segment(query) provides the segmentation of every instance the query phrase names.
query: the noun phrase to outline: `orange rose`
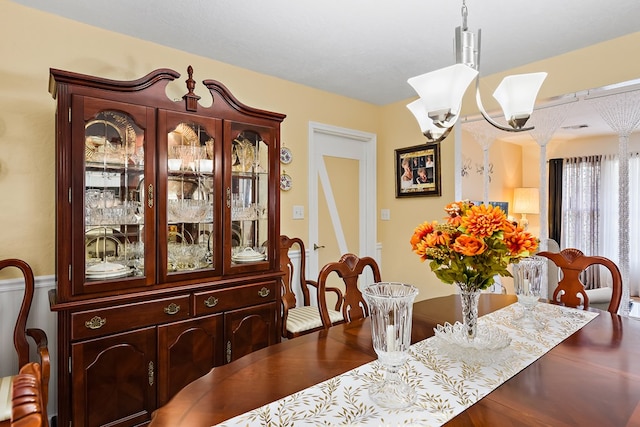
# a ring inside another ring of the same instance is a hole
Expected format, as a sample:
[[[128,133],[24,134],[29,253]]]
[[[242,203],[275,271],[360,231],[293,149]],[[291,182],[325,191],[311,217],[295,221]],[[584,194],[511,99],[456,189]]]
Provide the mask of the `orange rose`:
[[[463,255],[468,256],[472,256],[479,255],[485,252],[487,246],[484,241],[473,236],[461,235],[455,241],[452,247],[454,251]]]

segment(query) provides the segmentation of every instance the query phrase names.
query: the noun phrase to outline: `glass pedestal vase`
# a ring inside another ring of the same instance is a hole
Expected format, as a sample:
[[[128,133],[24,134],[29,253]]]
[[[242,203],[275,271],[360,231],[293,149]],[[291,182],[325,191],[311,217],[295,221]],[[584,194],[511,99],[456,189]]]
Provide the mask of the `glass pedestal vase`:
[[[414,403],[416,397],[416,393],[412,386],[400,376],[400,370],[409,358],[409,348],[411,344],[411,334],[413,302],[418,291],[414,286],[401,283],[382,282],[373,284],[363,289],[363,296],[369,306],[372,331],[373,346],[379,361],[385,370],[385,376],[383,380],[373,383],[369,389],[369,395],[374,402],[382,407],[392,409],[399,409],[407,407]]]
[[[481,291],[476,288],[471,288],[466,285],[457,283],[460,293],[464,331],[467,340],[472,341],[476,338],[477,333],[478,311],[478,304]]]

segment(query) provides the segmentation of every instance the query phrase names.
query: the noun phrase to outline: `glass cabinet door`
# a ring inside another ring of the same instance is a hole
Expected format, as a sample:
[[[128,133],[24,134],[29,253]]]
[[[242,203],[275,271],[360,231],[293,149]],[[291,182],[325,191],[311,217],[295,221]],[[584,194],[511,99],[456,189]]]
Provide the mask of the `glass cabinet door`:
[[[213,275],[219,264],[220,252],[218,248],[220,243],[219,233],[220,181],[217,163],[220,158],[217,143],[220,126],[218,120],[167,111],[159,111],[159,146],[161,147],[159,181],[162,200],[160,204],[160,221],[163,225],[159,231],[160,241],[160,256],[163,280],[169,281],[185,279],[185,274],[196,277]]]
[[[230,256],[229,268],[243,271],[249,269],[259,270],[268,268],[270,259],[273,255],[271,242],[276,242],[269,227],[270,209],[270,171],[273,167],[271,163],[273,138],[271,129],[236,123],[227,124],[225,138],[229,140],[226,147],[226,159],[229,165],[229,183],[227,187],[227,228]]]
[[[83,203],[75,203],[82,212],[83,226],[78,240],[81,245],[84,261],[77,277],[83,277],[82,290],[90,288],[94,291],[127,287],[154,283],[153,267],[148,265],[145,250],[148,244],[148,221],[154,216],[147,213],[146,203],[152,203],[152,196],[144,186],[147,170],[145,166],[149,160],[146,126],[147,108],[106,102],[85,98],[78,102],[83,106],[85,119],[81,137],[74,139],[74,158],[84,165],[83,182],[80,192],[83,196]]]

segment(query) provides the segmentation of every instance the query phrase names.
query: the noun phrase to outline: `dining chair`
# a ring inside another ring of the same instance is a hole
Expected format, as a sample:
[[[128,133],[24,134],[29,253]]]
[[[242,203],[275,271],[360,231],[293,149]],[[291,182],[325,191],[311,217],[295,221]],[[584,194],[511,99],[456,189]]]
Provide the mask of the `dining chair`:
[[[43,393],[43,381],[41,367],[37,362],[30,362],[21,368],[19,374],[15,376],[12,383],[11,404],[11,427],[48,427],[47,409]]]
[[[16,267],[23,273],[25,287],[23,299],[18,314],[14,329],[13,342],[18,358],[18,366],[17,373],[30,363],[30,346],[27,336],[34,340],[36,344],[36,349],[39,356],[39,368],[41,380],[42,401],[45,408],[48,402],[48,386],[50,374],[50,362],[47,336],[43,330],[35,328],[26,328],[27,321],[34,294],[34,277],[31,267],[24,261],[17,259],[0,260],[0,270],[9,267]],[[11,426],[11,397],[12,385],[17,375],[0,378],[0,427]]]
[[[318,286],[316,281],[306,279],[305,271],[306,263],[306,253],[303,241],[299,238],[282,235],[280,239],[281,256],[280,257],[281,269],[283,273],[282,282],[282,295],[281,299],[282,309],[282,325],[281,334],[283,338],[292,338],[324,329],[322,318],[319,305],[312,305],[310,287],[318,296],[325,295],[318,292]],[[343,321],[343,317],[340,311],[334,310],[328,310],[329,322],[338,323]],[[301,254],[296,276],[296,268],[288,252],[297,248]],[[338,301],[342,300],[342,293],[339,288],[327,287],[324,291],[333,293]],[[296,290],[302,297],[302,301],[298,301]]]
[[[595,265],[601,265],[607,268],[611,274],[612,280],[612,288],[601,288],[601,292],[610,292],[611,296],[606,311],[613,313],[617,313],[620,304],[622,293],[622,280],[620,272],[616,264],[609,259],[601,256],[588,256],[583,254],[583,252],[575,248],[568,248],[556,253],[547,251],[537,253],[538,255],[546,257],[555,263],[562,273],[562,276],[550,299],[554,302],[563,304],[570,307],[577,307],[581,306],[585,309],[589,308],[590,300],[596,293],[585,290],[585,285],[580,278],[580,274],[590,266]]]
[[[588,289],[584,289],[589,299],[589,306],[592,307],[607,311],[612,297],[612,288],[608,287],[600,287],[602,288]],[[548,292],[547,294],[550,299],[558,285],[560,277],[560,271],[557,265],[552,260],[548,259],[547,269],[548,271]],[[547,239],[547,246],[546,250],[553,253],[557,253],[561,251],[559,244],[553,239]]]
[[[318,291],[321,295],[327,287],[328,279],[334,274],[341,278],[344,285],[343,294],[343,298],[335,303],[334,310],[340,311],[343,317],[343,322],[347,323],[365,317],[369,316],[369,309],[364,299],[359,286],[359,279],[367,269],[372,273],[374,282],[381,282],[381,274],[377,263],[372,257],[366,257],[360,258],[354,254],[350,253],[345,253],[338,261],[329,263],[324,266],[319,273],[318,280]],[[328,328],[334,324],[329,317],[327,302],[324,298],[319,300],[324,327]]]

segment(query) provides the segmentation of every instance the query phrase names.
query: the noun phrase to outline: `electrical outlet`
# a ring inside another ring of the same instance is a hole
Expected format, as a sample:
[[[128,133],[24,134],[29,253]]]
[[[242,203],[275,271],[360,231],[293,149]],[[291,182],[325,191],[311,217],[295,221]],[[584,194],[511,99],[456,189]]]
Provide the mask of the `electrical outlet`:
[[[383,220],[390,220],[390,210],[388,209],[381,209],[380,214],[380,219]]]
[[[299,205],[295,205],[294,207],[293,205],[293,218],[294,220],[299,219],[304,219],[304,206]]]

